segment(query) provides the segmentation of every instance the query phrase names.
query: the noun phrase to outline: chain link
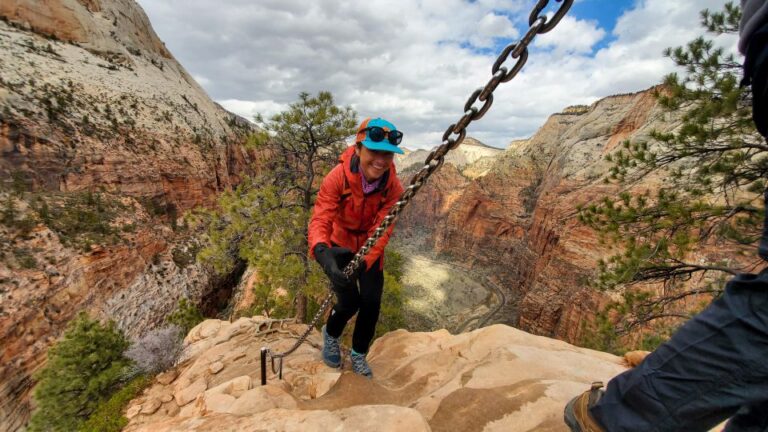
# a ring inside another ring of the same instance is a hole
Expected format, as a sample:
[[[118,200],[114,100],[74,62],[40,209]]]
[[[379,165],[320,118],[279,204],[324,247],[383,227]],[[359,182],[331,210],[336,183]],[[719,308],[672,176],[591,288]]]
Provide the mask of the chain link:
[[[521,56],[523,49],[527,52],[527,48],[530,43],[537,34],[540,34],[541,30],[546,22],[546,17],[540,17],[534,21],[534,22],[518,44],[516,48],[512,51],[511,55],[513,58],[517,58]]]
[[[563,3],[555,13],[551,21],[547,21],[546,17],[540,15],[540,14],[550,1],[548,0],[539,0],[537,4],[534,8],[529,17],[529,26],[533,27],[535,21],[540,18],[544,18],[544,26],[537,32],[540,34],[546,33],[552,30],[560,21],[565,15],[570,8],[574,0],[555,0]]]
[[[395,221],[400,213],[410,202],[413,197],[431,175],[441,167],[447,153],[460,145],[466,137],[466,129],[472,121],[481,119],[490,108],[493,102],[493,93],[499,84],[508,82],[516,76],[528,60],[528,47],[536,35],[549,32],[557,25],[571,7],[573,0],[554,0],[561,4],[550,21],[544,16],[540,15],[550,0],[539,0],[529,16],[529,29],[520,41],[509,45],[502,51],[492,66],[492,77],[485,86],[475,90],[464,105],[464,114],[458,121],[447,128],[442,138],[442,144],[429,154],[422,168],[414,175],[398,200],[383,219],[379,226],[367,240],[343,271],[349,279],[354,275],[369,251]],[[275,372],[274,359],[279,359],[277,373],[282,376],[282,359],[296,350],[307,338],[324,314],[333,299],[333,292],[331,289],[305,331],[299,338],[293,347],[282,353],[268,353],[272,358],[273,373]],[[502,65],[510,58],[518,60],[510,71]],[[478,100],[484,103],[479,109],[473,106]]]

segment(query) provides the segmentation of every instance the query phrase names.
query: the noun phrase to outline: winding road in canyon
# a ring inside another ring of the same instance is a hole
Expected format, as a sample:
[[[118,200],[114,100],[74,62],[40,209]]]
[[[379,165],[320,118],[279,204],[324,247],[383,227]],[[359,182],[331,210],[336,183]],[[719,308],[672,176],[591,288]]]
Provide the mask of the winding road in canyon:
[[[506,303],[506,297],[500,288],[483,276],[466,270],[452,263],[436,259],[426,254],[410,251],[403,254],[406,259],[404,266],[403,284],[405,289],[407,325],[409,329],[417,331],[427,331],[442,328],[450,329],[452,333],[458,333],[486,325],[490,322]]]

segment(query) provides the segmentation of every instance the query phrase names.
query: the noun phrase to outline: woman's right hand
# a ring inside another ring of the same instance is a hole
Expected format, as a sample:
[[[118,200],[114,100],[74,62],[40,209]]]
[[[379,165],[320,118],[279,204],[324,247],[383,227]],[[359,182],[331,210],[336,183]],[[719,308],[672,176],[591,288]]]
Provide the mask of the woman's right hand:
[[[342,270],[353,258],[354,254],[350,249],[341,247],[329,247],[323,243],[318,243],[313,250],[317,261],[321,266],[328,277],[334,286],[340,288],[350,288],[355,287],[355,283],[346,277]]]

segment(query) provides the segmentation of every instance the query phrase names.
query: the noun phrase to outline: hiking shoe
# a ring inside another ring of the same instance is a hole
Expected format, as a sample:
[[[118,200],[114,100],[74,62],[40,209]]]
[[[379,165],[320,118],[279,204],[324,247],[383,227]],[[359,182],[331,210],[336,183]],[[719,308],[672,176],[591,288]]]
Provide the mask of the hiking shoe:
[[[603,382],[593,382],[591,389],[572,399],[566,406],[564,412],[564,421],[570,428],[572,432],[606,432],[595,420],[589,412],[589,409],[595,405],[603,395],[604,391],[602,390]]]
[[[365,376],[372,379],[373,374],[366,360],[366,354],[361,354],[356,352],[352,350],[350,357],[352,365],[352,369],[354,373]]]
[[[323,343],[322,358],[326,365],[333,368],[339,368],[341,365],[341,356],[339,338],[334,338],[327,334],[326,330],[326,326],[322,326]]]

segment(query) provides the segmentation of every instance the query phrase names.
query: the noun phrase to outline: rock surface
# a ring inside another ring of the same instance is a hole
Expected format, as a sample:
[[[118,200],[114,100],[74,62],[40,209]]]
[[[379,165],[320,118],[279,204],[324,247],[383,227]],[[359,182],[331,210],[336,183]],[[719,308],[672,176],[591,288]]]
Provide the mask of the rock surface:
[[[376,340],[368,355],[374,375],[372,380],[353,374],[347,361],[341,372],[326,367],[320,359],[321,336],[316,330],[301,348],[287,358],[282,382],[269,371],[267,386],[261,386],[259,359],[261,345],[280,352],[294,343],[292,335],[300,332],[306,327],[288,322],[273,322],[262,317],[240,318],[234,323],[208,320],[191,331],[186,340],[188,357],[178,368],[179,376],[174,383],[166,385],[157,382],[129,405],[128,411],[132,416],[126,432],[149,431],[255,431],[259,430],[282,431],[372,430],[383,431],[568,431],[562,420],[563,405],[595,380],[606,380],[625,370],[620,357],[576,347],[560,341],[532,335],[502,324],[454,336],[444,330],[427,333],[392,332]],[[190,394],[184,400],[167,401],[156,407],[162,395],[171,392]],[[208,368],[218,361],[226,366],[217,374],[210,374]]]
[[[460,146],[447,154],[444,163],[452,165],[458,169],[465,176],[469,178],[477,178],[486,174],[495,160],[504,150],[488,146],[473,138],[467,137]],[[420,150],[410,151],[403,155],[396,155],[395,162],[397,166],[398,172],[404,171],[408,172],[420,169],[429,154],[429,151],[421,149]]]

